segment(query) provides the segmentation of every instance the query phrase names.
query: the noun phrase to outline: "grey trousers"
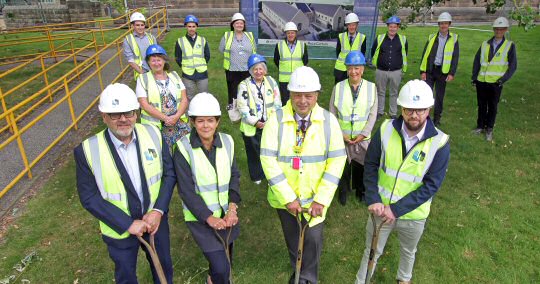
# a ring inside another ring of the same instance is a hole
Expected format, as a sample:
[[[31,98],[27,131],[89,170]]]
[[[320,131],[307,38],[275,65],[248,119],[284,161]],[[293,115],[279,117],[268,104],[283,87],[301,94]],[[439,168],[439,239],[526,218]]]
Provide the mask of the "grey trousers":
[[[208,92],[208,78],[200,80],[192,80],[182,77],[182,81],[186,88],[186,93],[189,100],[190,100],[197,94],[203,92]]]
[[[303,258],[300,275],[300,283],[306,283],[306,281],[315,284],[318,282],[318,271],[323,242],[323,234],[324,222],[317,225],[306,229],[304,239]],[[282,227],[289,254],[290,261],[293,272],[295,271],[299,237],[300,234],[296,218],[286,210],[282,209],[277,209],[277,211]],[[306,220],[302,218],[302,225],[306,224]],[[291,279],[295,279],[293,275]]]
[[[390,234],[393,230],[397,230],[400,247],[400,256],[399,265],[396,278],[400,281],[410,281],[412,277],[412,272],[415,260],[415,254],[417,250],[417,245],[423,233],[426,220],[401,220],[397,219],[392,225],[385,224],[381,229],[374,257],[375,266],[374,271],[375,271],[377,260],[383,252],[385,245]],[[358,271],[356,277],[355,284],[361,284],[365,283],[368,265],[370,248],[373,232],[373,227],[371,219],[369,217],[366,226],[366,238],[364,254]],[[378,227],[382,220],[381,218],[375,216],[377,227]]]
[[[401,69],[393,71],[385,71],[377,69],[376,72],[376,83],[378,99],[378,114],[384,114],[385,104],[385,100],[387,85],[389,92],[389,115],[393,116],[397,116],[397,99],[398,95],[399,87],[402,77],[402,73]]]

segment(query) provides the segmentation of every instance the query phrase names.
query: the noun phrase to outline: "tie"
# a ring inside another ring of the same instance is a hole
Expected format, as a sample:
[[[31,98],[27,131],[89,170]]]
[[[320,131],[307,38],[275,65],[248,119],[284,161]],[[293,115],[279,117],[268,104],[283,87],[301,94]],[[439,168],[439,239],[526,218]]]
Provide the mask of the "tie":
[[[301,122],[300,127],[303,132],[306,132],[307,128],[307,121],[303,119],[301,119],[300,122]]]
[[[349,41],[351,46],[353,43],[353,36],[349,36]]]

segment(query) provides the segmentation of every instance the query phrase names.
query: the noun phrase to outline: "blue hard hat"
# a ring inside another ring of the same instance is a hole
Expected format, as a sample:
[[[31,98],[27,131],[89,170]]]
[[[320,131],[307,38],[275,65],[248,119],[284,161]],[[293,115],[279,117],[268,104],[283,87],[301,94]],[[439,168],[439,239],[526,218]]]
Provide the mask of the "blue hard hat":
[[[186,24],[191,22],[197,24],[197,26],[199,25],[199,21],[197,17],[193,15],[187,15],[184,20],[184,25],[186,25]]]
[[[391,16],[391,17],[387,19],[386,24],[400,24],[401,22],[400,18],[396,16]]]
[[[256,64],[262,62],[266,64],[266,59],[261,55],[257,54],[253,54],[249,57],[248,62],[248,69],[249,69]]]
[[[348,66],[362,65],[366,65],[366,61],[364,55],[359,51],[353,51],[349,52],[345,59],[345,65]]]
[[[153,55],[160,54],[167,56],[167,54],[164,48],[161,46],[157,44],[153,44],[148,47],[146,51],[146,57],[144,58],[148,59],[148,58]]]

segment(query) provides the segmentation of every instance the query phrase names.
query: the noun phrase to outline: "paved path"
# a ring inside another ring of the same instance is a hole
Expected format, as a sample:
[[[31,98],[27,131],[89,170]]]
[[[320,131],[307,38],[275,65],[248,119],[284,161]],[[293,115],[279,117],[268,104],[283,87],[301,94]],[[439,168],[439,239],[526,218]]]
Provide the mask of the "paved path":
[[[11,205],[27,192],[29,188],[42,186],[41,180],[45,180],[47,174],[55,170],[58,162],[67,159],[72,159],[71,149],[88,135],[85,130],[72,130],[31,170],[35,178],[31,179],[23,177],[19,183],[0,199],[0,218],[10,209]],[[68,127],[72,120],[67,100],[59,106],[22,135],[22,139],[29,162],[33,160],[57,137]],[[16,141],[14,141],[0,151],[0,190],[13,180],[24,167]],[[76,116],[80,113],[101,93],[98,76],[96,75],[72,95],[72,99]],[[115,59],[101,71],[104,86],[110,83],[121,70],[118,59]],[[98,120],[96,118],[97,108],[95,108],[80,121],[80,127],[84,129],[93,128]],[[49,107],[51,103],[46,103],[38,108],[29,116],[18,123],[19,129]],[[115,53],[116,47],[104,51],[100,57],[100,62],[105,62]],[[128,84],[131,80],[131,72],[123,78]],[[74,81],[70,86],[71,90],[79,83]],[[56,95],[56,101],[63,96],[63,92]],[[0,141],[5,141],[5,132]],[[69,145],[67,150],[65,146]]]

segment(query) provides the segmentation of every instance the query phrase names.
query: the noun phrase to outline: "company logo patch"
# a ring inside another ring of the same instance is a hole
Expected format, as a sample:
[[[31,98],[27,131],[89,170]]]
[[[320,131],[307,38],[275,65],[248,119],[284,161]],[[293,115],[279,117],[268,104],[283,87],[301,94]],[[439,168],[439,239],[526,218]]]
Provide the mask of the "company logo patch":
[[[119,100],[117,99],[113,99],[112,102],[112,106],[118,106],[119,104]]]
[[[415,102],[420,100],[420,96],[416,95],[413,96],[413,101],[415,101]]]

